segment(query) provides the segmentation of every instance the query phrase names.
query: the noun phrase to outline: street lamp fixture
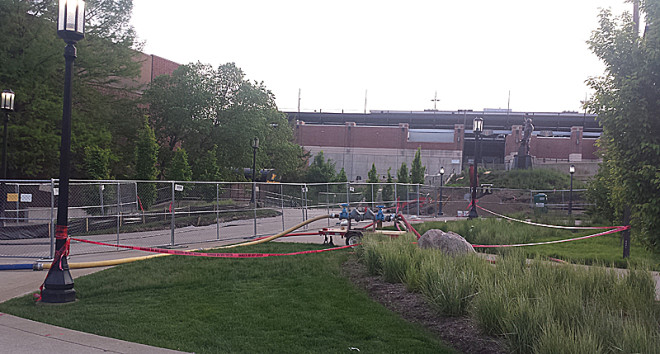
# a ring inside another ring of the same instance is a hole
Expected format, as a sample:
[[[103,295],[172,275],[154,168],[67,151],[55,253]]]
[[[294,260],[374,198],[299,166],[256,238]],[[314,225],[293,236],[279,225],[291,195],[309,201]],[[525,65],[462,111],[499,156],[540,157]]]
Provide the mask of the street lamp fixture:
[[[444,173],[445,173],[444,167],[441,167],[439,172],[440,174],[440,188],[438,204],[438,216],[442,216],[443,214],[442,208],[443,188]]]
[[[570,177],[570,185],[569,198],[568,215],[572,215],[572,206],[573,182],[573,176],[575,172],[575,167],[574,165],[570,165],[569,169]]]
[[[3,140],[2,163],[2,178],[3,180],[7,178],[7,159],[6,155],[7,151],[8,129],[9,113],[10,112],[14,111],[14,103],[15,95],[12,90],[3,90],[1,94],[0,101],[0,108],[5,112],[4,123]],[[4,188],[2,192],[2,196],[4,196]],[[3,202],[5,199],[3,197]],[[4,208],[1,210],[4,211]]]
[[[48,303],[63,303],[75,301],[76,293],[73,288],[74,284],[73,279],[70,273],[67,258],[69,251],[68,224],[69,185],[70,165],[72,94],[73,64],[77,56],[76,42],[84,38],[84,24],[85,2],[81,0],[60,0],[57,27],[57,33],[67,44],[64,51],[65,65],[62,126],[60,158],[59,190],[56,228],[55,232],[56,242],[56,253],[51,267],[44,283],[41,301]]]
[[[473,169],[471,208],[468,215],[469,219],[477,218],[478,216],[476,205],[477,201],[478,175],[478,165],[480,157],[480,135],[483,130],[483,118],[475,118],[473,121],[473,130],[475,141],[475,151]]]

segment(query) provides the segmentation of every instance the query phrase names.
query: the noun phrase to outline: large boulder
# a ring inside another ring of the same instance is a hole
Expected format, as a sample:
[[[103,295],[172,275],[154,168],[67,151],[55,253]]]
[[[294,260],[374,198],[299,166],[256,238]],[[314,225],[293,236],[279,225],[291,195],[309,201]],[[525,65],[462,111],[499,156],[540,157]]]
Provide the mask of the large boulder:
[[[418,241],[419,248],[430,248],[439,249],[444,253],[451,256],[462,255],[476,252],[470,243],[466,241],[463,237],[453,232],[446,232],[436,229],[431,229],[423,234]]]

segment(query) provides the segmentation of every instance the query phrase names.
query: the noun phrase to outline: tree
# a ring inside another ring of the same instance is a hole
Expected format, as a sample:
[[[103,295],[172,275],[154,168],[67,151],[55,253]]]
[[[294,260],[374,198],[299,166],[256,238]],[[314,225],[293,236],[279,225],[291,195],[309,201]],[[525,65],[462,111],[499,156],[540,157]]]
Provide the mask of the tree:
[[[375,165],[375,163],[372,163],[372,168],[368,172],[368,176],[367,183],[377,183],[379,182],[378,178],[378,174]]]
[[[424,184],[425,167],[421,164],[421,147],[417,149],[411,167],[411,183],[416,184]]]
[[[135,178],[138,180],[155,180],[157,176],[158,172],[156,165],[158,153],[158,145],[156,141],[154,132],[145,119],[142,127],[138,132],[138,136],[135,148]],[[155,201],[157,194],[157,187],[155,183],[138,183],[138,195],[142,204],[142,208],[149,209]]]
[[[408,183],[409,174],[407,166],[404,161],[401,166],[397,172],[397,183],[404,184]],[[398,185],[397,188],[397,200],[408,200],[408,186],[404,186]]]
[[[348,181],[347,176],[345,172],[345,171],[344,167],[342,167],[335,180],[335,182],[346,182]]]
[[[87,176],[92,179],[109,179],[109,161],[110,151],[107,149],[102,149],[96,146],[90,146],[85,148],[85,159],[84,164],[87,172]]]
[[[188,162],[188,156],[184,148],[178,148],[174,153],[171,164],[169,168],[166,172],[166,179],[174,181],[192,181],[192,171],[190,166]]]
[[[0,87],[10,87],[16,92],[17,102],[9,140],[11,158],[8,167],[10,175],[17,178],[49,178],[58,174],[58,151],[62,105],[63,40],[57,38],[55,25],[58,9],[56,1],[31,0],[27,1],[0,1],[0,33],[4,34],[0,57]],[[86,148],[94,147],[95,151],[109,150],[111,174],[116,175],[128,170],[124,165],[118,162],[131,161],[132,149],[126,149],[125,142],[134,140],[135,128],[140,123],[132,110],[125,110],[126,106],[134,106],[125,95],[107,94],[111,91],[126,93],[126,89],[110,89],[109,85],[121,78],[129,78],[137,76],[140,64],[130,60],[135,53],[133,49],[139,47],[130,24],[131,0],[109,0],[105,1],[88,1],[86,15],[86,38],[78,43],[78,58],[74,67],[71,160],[71,178],[92,178],[85,163],[87,154]],[[120,132],[129,132],[129,136],[119,136]],[[128,125],[133,129],[122,129]]]
[[[335,163],[328,159],[326,162],[324,155],[321,150],[314,158],[313,162],[308,168],[306,175],[305,182],[310,183],[327,183],[335,180]]]
[[[206,155],[209,146],[217,145],[216,158],[223,179],[236,179],[234,171],[252,165],[252,149],[249,142],[255,137],[259,137],[260,143],[257,165],[267,168],[277,168],[277,172],[286,179],[296,175],[304,166],[302,148],[294,143],[293,131],[284,114],[278,111],[272,93],[261,83],[246,80],[244,72],[233,63],[223,64],[216,69],[206,64],[198,63],[180,66],[171,76],[163,76],[156,78],[143,97],[157,135],[157,139],[162,147],[159,159],[162,171],[166,170],[173,156],[174,149],[178,146],[186,147],[192,161],[200,161]]]
[[[384,202],[391,201],[393,198],[393,185],[390,183],[393,183],[393,179],[391,173],[391,167],[389,167],[387,173],[387,178],[386,182],[387,184],[383,187],[382,194],[382,198]]]
[[[408,179],[409,175],[407,166],[405,162],[403,162],[397,173],[397,183],[401,183],[405,184],[408,183]]]
[[[652,0],[642,0],[640,8],[647,26],[641,38],[636,31],[637,26],[629,14],[614,18],[610,10],[601,10],[599,28],[593,33],[589,43],[591,50],[605,63],[606,69],[604,76],[589,79],[588,84],[596,91],[587,106],[592,112],[596,113],[604,131],[600,139],[600,147],[603,153],[603,162],[591,190],[607,194],[600,201],[605,201],[615,213],[603,212],[604,216],[619,219],[625,205],[631,206],[633,234],[655,249],[660,249],[660,179],[660,115],[660,25],[660,2]]]
[[[367,183],[370,183],[364,193],[365,199],[369,202],[373,201],[372,197],[376,197],[378,187],[377,183],[379,182],[378,178],[378,174],[374,163],[372,163],[372,168],[368,172],[368,176]]]

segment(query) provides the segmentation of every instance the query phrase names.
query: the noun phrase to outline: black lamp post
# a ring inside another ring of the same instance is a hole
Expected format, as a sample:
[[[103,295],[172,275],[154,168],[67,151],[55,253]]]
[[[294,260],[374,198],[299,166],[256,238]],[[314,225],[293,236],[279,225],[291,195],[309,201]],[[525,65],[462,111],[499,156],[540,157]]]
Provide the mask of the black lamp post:
[[[440,184],[440,188],[438,205],[438,216],[442,216],[443,214],[442,208],[443,188],[443,176],[445,172],[444,167],[441,167],[440,170],[440,178],[441,176]]]
[[[62,303],[75,301],[76,293],[73,288],[74,282],[69,270],[67,259],[69,243],[68,236],[68,211],[71,132],[72,93],[73,63],[77,56],[75,43],[84,38],[84,12],[85,2],[81,0],[60,0],[57,30],[58,35],[66,42],[64,53],[65,61],[62,131],[60,157],[59,193],[58,202],[56,232],[56,252],[53,263],[45,280],[41,301],[49,303]]]
[[[7,177],[7,152],[8,130],[9,112],[14,111],[14,100],[15,96],[13,90],[3,90],[0,99],[0,109],[5,112],[4,123],[4,132],[2,156],[2,182],[0,185],[0,218],[4,217],[4,212],[6,205],[6,186],[5,181]],[[4,227],[4,220],[0,220],[0,225]]]
[[[252,180],[253,184],[252,191],[251,203],[255,203],[256,199],[256,193],[255,195],[256,189],[255,181],[256,177],[256,154],[257,150],[259,147],[259,140],[256,136],[251,142],[251,145],[253,149],[253,157],[252,176]]]
[[[483,130],[483,118],[475,118],[473,121],[473,131],[475,138],[475,152],[473,174],[473,179],[471,207],[468,216],[470,219],[479,217],[478,216],[476,205],[478,184],[477,180],[478,176],[478,164],[480,157],[480,134]]]
[[[572,213],[572,202],[573,182],[573,175],[575,172],[575,167],[574,165],[570,165],[569,169],[570,177],[570,185],[569,198],[568,215],[571,215]]]

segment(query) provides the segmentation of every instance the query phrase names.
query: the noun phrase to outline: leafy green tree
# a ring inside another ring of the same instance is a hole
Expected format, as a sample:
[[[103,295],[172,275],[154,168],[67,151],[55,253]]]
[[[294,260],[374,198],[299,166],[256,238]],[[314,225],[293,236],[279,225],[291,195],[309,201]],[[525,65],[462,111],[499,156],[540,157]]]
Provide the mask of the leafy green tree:
[[[375,163],[372,163],[372,167],[368,172],[368,176],[367,183],[377,183],[379,182],[378,178],[378,174],[375,165]]]
[[[188,157],[187,152],[182,148],[178,148],[174,153],[171,163],[170,168],[166,172],[166,177],[168,180],[179,181],[192,181],[192,170],[188,162]]]
[[[102,149],[97,146],[90,146],[85,149],[85,164],[87,175],[90,179],[109,179],[109,161],[110,151],[106,149]]]
[[[646,27],[642,37],[636,31],[637,26],[629,14],[616,18],[609,10],[601,10],[599,28],[593,33],[589,43],[591,50],[605,63],[606,69],[604,76],[589,79],[588,83],[596,91],[588,106],[597,115],[603,130],[600,142],[603,153],[603,167],[596,178],[596,190],[606,194],[609,205],[615,212],[606,216],[618,219],[625,205],[630,205],[632,213],[633,233],[652,247],[660,250],[660,168],[660,103],[660,43],[660,2],[656,0],[640,0],[641,15],[645,17]]]
[[[370,183],[364,192],[364,197],[367,202],[373,202],[372,198],[376,198],[378,187],[377,183],[379,182],[378,178],[378,174],[374,163],[372,163],[372,168],[369,170],[367,175],[368,177],[366,183]]]
[[[417,149],[414,158],[411,165],[411,183],[416,184],[424,184],[424,178],[426,167],[422,166],[421,159],[421,147]]]
[[[335,182],[346,182],[348,181],[346,173],[344,168],[343,166],[335,179]]]
[[[397,183],[408,183],[409,174],[407,166],[405,162],[403,162],[397,173]]]
[[[153,130],[145,120],[142,127],[138,132],[138,136],[135,148],[135,178],[138,180],[155,180],[158,172],[156,167],[158,152],[158,147]],[[157,194],[157,187],[155,183],[144,183],[138,183],[138,194],[144,209],[149,209],[155,201]]]
[[[391,167],[389,167],[387,173],[387,178],[386,182],[387,184],[383,187],[382,194],[382,198],[384,202],[391,201],[393,200],[393,185],[390,183],[393,183],[393,178],[391,174]]]
[[[243,71],[233,63],[223,64],[216,69],[206,64],[197,63],[181,66],[170,76],[157,77],[143,97],[157,135],[157,139],[163,147],[159,156],[161,169],[166,170],[172,158],[175,147],[181,145],[189,152],[192,161],[200,161],[207,152],[208,146],[217,145],[216,158],[223,179],[236,179],[235,170],[252,166],[252,149],[249,141],[258,136],[260,143],[257,164],[264,168],[276,168],[285,181],[299,176],[304,164],[302,148],[294,143],[293,131],[284,114],[278,111],[272,93],[261,83],[248,81]]]
[[[3,38],[0,53],[0,87],[12,88],[16,94],[16,109],[10,129],[9,140],[11,158],[9,162],[9,175],[19,178],[49,178],[57,175],[62,112],[63,52],[64,42],[57,37],[55,20],[58,10],[57,1],[30,0],[26,1],[0,1],[0,32]],[[131,78],[138,74],[139,64],[131,59],[135,54],[133,48],[139,48],[130,25],[131,0],[87,1],[86,28],[86,38],[78,43],[78,57],[74,67],[72,127],[72,178],[90,178],[86,164],[86,147],[96,147],[97,151],[108,150],[111,174],[121,176],[121,172],[129,170],[120,161],[131,161],[130,154],[132,150],[126,148],[126,142],[134,140],[136,118],[133,111],[124,107],[135,106],[126,90],[109,87],[120,78]],[[122,132],[129,132],[129,136],[118,136]],[[132,130],[123,127],[132,126]]]
[[[217,164],[216,150],[219,148],[215,145],[210,149],[199,159],[195,163],[193,167],[193,174],[194,180],[199,181],[219,181],[221,178],[220,170]]]
[[[403,184],[407,184],[409,181],[409,174],[407,166],[404,161],[401,166],[397,172],[397,183]],[[408,186],[398,185],[397,188],[397,196],[398,200],[403,201],[408,200]]]
[[[310,183],[326,183],[335,180],[335,164],[331,159],[326,160],[322,151],[320,151],[314,158],[312,164],[308,167],[305,179],[305,182]]]

